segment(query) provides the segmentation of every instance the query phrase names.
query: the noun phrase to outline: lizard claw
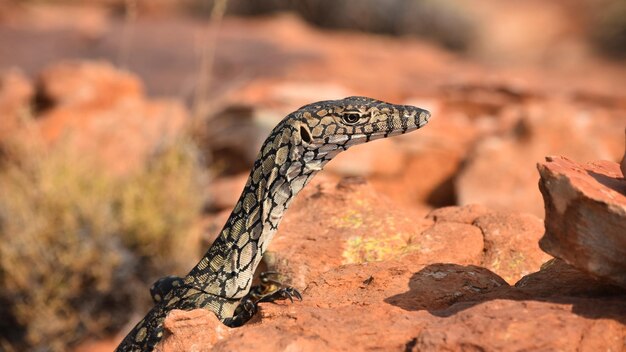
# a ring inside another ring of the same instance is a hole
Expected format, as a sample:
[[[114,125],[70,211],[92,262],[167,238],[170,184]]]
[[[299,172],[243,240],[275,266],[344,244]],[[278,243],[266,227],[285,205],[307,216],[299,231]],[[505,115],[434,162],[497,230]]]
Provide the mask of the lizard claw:
[[[275,290],[275,291],[271,292],[259,297],[258,302],[273,302],[278,300],[282,300],[289,299],[293,304],[295,296],[298,300],[302,301],[302,296],[299,291],[295,288],[290,286],[286,286]]]
[[[232,318],[228,318],[223,321],[224,324],[232,328],[239,327],[243,325],[253,317],[256,313],[258,309],[258,302],[254,300],[251,297],[245,296],[235,310],[234,314]]]
[[[302,296],[296,288],[290,286],[284,285],[279,281],[273,278],[280,275],[278,272],[270,271],[260,273],[260,278],[261,284],[257,286],[252,287],[247,295],[242,298],[234,313],[233,317],[224,320],[223,323],[230,327],[238,327],[243,325],[255,315],[258,310],[258,304],[264,302],[274,302],[278,300],[284,300],[288,299],[293,303],[295,297],[302,302]]]
[[[288,299],[293,303],[293,298],[295,297],[302,302],[302,296],[298,290],[290,286],[283,286],[280,282],[274,280],[266,281],[272,285],[265,285],[263,281],[268,278],[262,274],[261,285],[253,287],[247,295],[242,298],[234,313],[233,318],[228,318],[223,321],[226,325],[232,328],[235,328],[243,325],[255,315],[258,310],[259,303],[266,302],[271,302]],[[274,281],[279,282],[275,285]]]
[[[302,296],[298,290],[294,288],[292,288],[293,290],[293,292],[292,292],[294,296],[298,298],[299,301],[302,301],[303,300]]]

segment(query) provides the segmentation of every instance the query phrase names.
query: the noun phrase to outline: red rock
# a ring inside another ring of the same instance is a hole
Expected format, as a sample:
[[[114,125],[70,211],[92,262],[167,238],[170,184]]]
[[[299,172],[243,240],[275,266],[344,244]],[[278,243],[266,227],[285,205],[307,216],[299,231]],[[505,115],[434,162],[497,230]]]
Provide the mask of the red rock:
[[[481,206],[450,207],[433,211],[424,219],[411,217],[378,194],[361,178],[342,179],[336,186],[321,175],[302,192],[289,211],[265,258],[269,268],[283,272],[303,294],[303,301],[261,304],[259,314],[245,326],[232,330],[222,340],[202,342],[192,336],[216,329],[214,322],[191,324],[174,350],[211,349],[215,351],[336,350],[464,350],[470,348],[481,350],[621,350],[626,337],[626,291],[596,279],[559,260],[550,261],[534,273],[548,257],[535,246],[543,231],[542,221],[532,215],[493,211]],[[390,246],[380,261],[346,264],[346,249],[353,235]],[[404,243],[409,249],[402,252],[385,240],[395,233],[407,233],[412,241]],[[484,267],[458,264],[480,262]],[[508,284],[527,274],[513,286]],[[202,310],[197,316],[208,314]]]
[[[84,107],[107,108],[121,104],[138,101],[144,98],[142,84],[136,76],[127,72],[116,69],[111,64],[104,62],[76,61],[67,61],[49,66],[41,72],[38,81],[38,96],[47,106],[62,107]]]
[[[165,141],[172,140],[180,134],[187,121],[187,111],[180,102],[162,100],[149,102],[140,101],[114,106],[90,107],[61,107],[48,110],[38,118],[37,124],[45,141],[48,145],[55,145],[59,143],[66,143],[73,149],[89,155],[106,164],[106,170],[116,174],[124,174],[143,164],[146,157]]]
[[[623,289],[609,283],[605,281],[594,277],[568,264],[562,260],[555,258],[544,264],[540,271],[525,276],[514,285],[518,290],[532,297],[551,297],[555,296],[598,297],[617,295],[626,293]]]
[[[415,207],[423,204],[442,205],[454,204],[454,190],[451,181],[462,159],[460,151],[455,150],[446,145],[439,144],[430,149],[428,144],[438,144],[430,140],[423,150],[415,151],[408,151],[404,149],[398,149],[394,153],[403,153],[403,164],[400,172],[393,175],[384,176],[383,172],[378,172],[379,177],[370,177],[371,182],[375,189],[381,193],[386,194],[395,201],[402,205]]]
[[[617,148],[615,141],[621,140],[621,132],[612,127],[623,119],[623,114],[618,111],[609,112],[598,110],[587,110],[573,102],[554,99],[521,104],[516,126],[507,133],[497,136],[492,136],[480,140],[468,156],[464,166],[455,181],[458,203],[462,205],[474,203],[483,204],[494,209],[527,212],[543,218],[543,211],[540,195],[536,190],[537,176],[532,166],[547,154],[556,153],[575,157],[580,160],[617,159],[621,151],[621,145]]]
[[[417,262],[407,256],[397,260],[393,260],[338,266],[311,278],[303,292],[305,300],[300,304],[322,308],[335,308],[352,304],[366,306],[376,304],[394,295],[405,291],[414,272],[423,269],[425,265]],[[398,300],[402,300],[402,296]]]
[[[147,100],[143,95],[141,83],[134,75],[114,69],[110,64],[79,61],[57,64],[44,71],[40,77],[37,95],[39,99],[41,112],[36,119],[36,126],[45,142],[49,145],[64,143],[70,148],[105,163],[107,171],[117,174],[123,174],[142,164],[144,159],[160,145],[167,141],[179,136],[187,122],[187,112],[181,102],[172,100]]]
[[[613,320],[588,318],[571,313],[572,304],[564,304],[536,301],[493,300],[470,307],[445,319],[437,320],[420,331],[411,341],[410,351],[463,351],[467,350],[476,351],[534,351],[538,350],[553,351],[619,351],[624,349],[625,325]],[[601,302],[586,302],[585,307],[587,309]],[[620,308],[624,313],[623,301]]]
[[[261,323],[253,324],[239,330],[230,338],[223,340],[214,347],[214,351],[326,351],[381,350],[399,350],[410,336],[410,331],[415,329],[415,321],[400,309],[392,306],[384,305],[384,310],[382,306],[360,305],[355,304],[329,309],[295,305],[288,307],[279,305],[266,309],[274,311],[280,308],[291,312],[269,317]],[[380,329],[383,321],[385,322],[385,330]],[[370,313],[362,314],[369,309]]]
[[[467,224],[471,224],[479,217],[491,212],[488,208],[482,205],[474,204],[460,207],[458,206],[452,206],[439,208],[432,211],[427,215],[427,218],[431,218],[436,222],[457,222]]]
[[[523,276],[538,270],[542,264],[551,258],[540,250],[537,242],[543,234],[543,221],[530,214],[521,214],[502,212],[493,212],[476,218],[473,224],[480,229],[484,237],[485,251],[482,266],[496,272],[512,285]]]
[[[320,175],[297,198],[289,210],[266,254],[265,258],[270,270],[275,270],[285,274],[291,279],[294,286],[303,289],[308,281],[326,271],[345,263],[350,263],[394,258],[414,250],[419,250],[419,237],[422,231],[432,225],[431,221],[414,211],[398,208],[387,199],[378,195],[363,179],[345,179],[335,185]]]
[[[510,212],[495,212],[482,205],[469,205],[460,207],[445,207],[434,210],[428,214],[427,218],[433,219],[436,223],[435,227],[447,224],[448,226],[452,224],[468,226],[480,233],[485,245],[477,259],[465,262],[458,260],[463,256],[459,253],[454,260],[447,260],[458,264],[472,264],[481,265],[504,277],[506,281],[512,284],[524,276],[539,269],[542,263],[551,258],[541,251],[536,243],[543,234],[543,224],[541,220],[530,214],[518,214]],[[457,248],[456,237],[450,237],[451,233],[458,234],[460,230],[451,228],[443,231],[444,235],[440,242],[445,243],[444,248]],[[473,242],[458,239],[460,244],[457,245],[467,254],[473,252]],[[445,256],[442,251],[439,255]]]
[[[426,265],[415,262],[410,255],[397,260],[359,264],[346,265],[330,270],[311,281],[303,293],[306,299],[300,304],[321,308],[336,308],[348,305],[373,306],[383,302],[409,311],[426,309],[435,310],[446,308],[458,301],[473,300],[477,296],[509,285],[503,279],[486,269],[470,265],[464,266],[453,264],[438,264]]]
[[[626,293],[604,298],[590,289],[583,293],[570,290],[561,292],[557,290],[549,297],[539,293],[535,297],[530,289],[518,294],[522,288],[511,287],[502,278],[483,268],[449,264],[417,265],[405,257],[399,260],[347,265],[330,270],[309,283],[302,302],[279,302],[275,304],[262,304],[258,316],[243,327],[234,329],[223,339],[211,346],[213,351],[267,351],[300,350],[308,351],[327,350],[347,351],[358,350],[465,350],[472,347],[481,350],[508,350],[520,348],[526,350],[621,350],[626,334],[623,316],[626,316]],[[201,334],[216,327],[212,324],[191,326],[186,344],[179,347],[179,351],[190,350],[190,345],[196,343],[191,331]],[[534,289],[541,291],[541,286],[556,287],[546,278],[533,282]],[[209,345],[198,343],[195,348],[202,349]],[[593,286],[593,280],[584,283]]]
[[[482,265],[504,277],[511,285],[523,276],[539,269],[542,263],[550,259],[536,244],[543,233],[543,222],[532,215],[494,212],[480,206],[457,207],[432,212],[429,218],[422,218],[421,214],[415,214],[409,218],[407,213],[380,196],[367,184],[342,181],[335,187],[323,179],[319,179],[299,196],[287,214],[266,255],[266,261],[270,269],[286,274],[297,288],[303,289],[307,281],[332,268],[343,264],[385,260],[406,256],[415,263],[426,264],[445,262],[460,264]]]
[[[471,299],[482,292],[487,292],[495,288],[508,286],[504,281],[485,269],[450,265],[437,265],[412,273],[424,266],[415,266],[408,260],[347,265],[328,272],[313,282],[304,294],[308,297],[302,302],[261,305],[260,319],[235,330],[231,335],[216,344],[213,348],[217,351],[237,350],[248,351],[256,350],[269,351],[295,349],[312,350],[399,349],[409,340],[414,331],[418,331],[432,320],[442,319],[417,309],[435,309],[448,306],[458,300]],[[436,290],[431,289],[434,283],[440,284]],[[409,282],[409,293],[405,291]]]
[[[457,302],[473,301],[482,295],[495,290],[499,292],[509,286],[502,278],[487,269],[475,266],[462,266],[454,264],[432,264],[413,274],[408,284],[410,291],[386,298],[385,302],[411,311],[418,310],[424,310],[436,311],[448,308]]]
[[[425,230],[418,236],[412,239],[411,244],[415,247],[408,255],[418,263],[445,263],[468,264],[481,264],[485,250],[483,236],[479,228],[468,224],[449,222],[437,222],[431,227]]]
[[[541,176],[540,189],[545,201],[546,213],[545,234],[540,243],[541,249],[588,273],[607,279],[626,288],[626,182],[623,178],[617,163],[602,161],[593,162],[582,165],[563,157],[548,157],[544,163],[537,164]]]
[[[199,309],[190,311],[174,310],[169,313],[164,325],[166,332],[161,342],[156,349],[157,352],[196,351],[210,351],[217,341],[223,339],[230,334],[231,329],[222,324],[213,313],[207,310]]]
[[[373,349],[384,350],[463,350],[471,346],[480,350],[505,350],[520,346],[527,350],[618,350],[626,337],[626,291],[593,278],[558,260],[550,262],[534,273],[548,257],[537,248],[536,244],[543,231],[542,221],[531,215],[492,211],[482,206],[449,207],[431,212],[427,218],[411,217],[377,194],[362,178],[345,179],[335,185],[322,176],[314,181],[293,204],[270,247],[266,260],[270,270],[279,270],[303,293],[303,301],[261,304],[259,314],[249,323],[232,331],[220,341],[198,342],[192,335],[214,330],[216,325],[201,323],[189,327],[176,351],[210,348],[215,351],[336,350]],[[353,235],[368,239],[388,250],[376,261],[346,265],[346,250]],[[403,244],[411,248],[397,252],[394,242],[384,241],[393,233],[409,233],[411,241]],[[506,281],[513,282],[529,272],[512,287]],[[464,266],[463,263],[482,264]]]

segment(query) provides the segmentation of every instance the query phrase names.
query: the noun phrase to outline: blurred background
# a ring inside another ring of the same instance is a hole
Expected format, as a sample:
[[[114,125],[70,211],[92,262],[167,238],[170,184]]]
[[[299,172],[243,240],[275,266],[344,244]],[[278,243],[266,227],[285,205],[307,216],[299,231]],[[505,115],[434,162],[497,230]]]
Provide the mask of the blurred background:
[[[345,176],[364,176],[376,190],[415,213],[447,205],[478,203],[497,209],[543,215],[543,202],[537,187],[536,163],[548,155],[563,155],[580,162],[601,159],[616,161],[623,155],[626,120],[626,3],[622,0],[561,0],[557,1],[451,0],[99,0],[89,1],[3,0],[0,4],[0,350],[64,351],[69,349],[92,350],[100,340],[109,351],[151,305],[148,288],[160,276],[186,273],[210,244],[237,199],[261,143],[274,125],[291,111],[313,101],[359,95],[430,109],[434,117],[426,128],[415,133],[353,148],[330,163],[320,177],[335,180]]]

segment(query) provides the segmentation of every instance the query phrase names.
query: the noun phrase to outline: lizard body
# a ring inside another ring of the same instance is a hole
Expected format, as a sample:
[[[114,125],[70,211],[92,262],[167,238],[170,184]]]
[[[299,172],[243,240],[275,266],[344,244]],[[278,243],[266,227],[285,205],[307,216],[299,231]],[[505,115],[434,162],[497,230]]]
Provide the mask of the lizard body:
[[[254,315],[257,303],[300,296],[294,288],[285,287],[266,293],[252,286],[254,272],[272,239],[285,212],[296,195],[334,156],[354,145],[409,132],[418,129],[428,122],[430,115],[428,111],[407,105],[396,105],[364,97],[350,97],[340,100],[322,101],[304,106],[284,118],[272,131],[261,148],[239,200],[218,237],[199,262],[184,278],[168,277],[157,281],[151,291],[156,304],[125,338],[116,351],[151,351],[163,335],[163,322],[167,314],[174,309],[189,310],[199,308],[211,310],[226,325],[233,327],[242,325]],[[267,282],[279,284],[272,279],[262,278]]]

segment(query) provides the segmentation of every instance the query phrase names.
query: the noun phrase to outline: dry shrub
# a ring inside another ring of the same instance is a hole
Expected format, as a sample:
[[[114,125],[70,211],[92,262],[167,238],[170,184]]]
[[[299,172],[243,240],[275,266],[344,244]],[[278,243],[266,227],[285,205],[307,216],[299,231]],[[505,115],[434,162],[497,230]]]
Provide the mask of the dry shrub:
[[[189,263],[190,258],[189,253],[196,253],[195,249],[188,247],[192,244],[188,236],[180,236],[190,232],[190,227],[198,218],[204,200],[202,194],[204,175],[199,165],[197,151],[194,145],[187,141],[180,141],[156,152],[141,171],[127,179],[120,189],[119,200],[119,219],[124,243],[134,252],[152,261],[153,266],[163,268],[163,264],[168,262],[172,264],[171,270]]]
[[[201,175],[193,150],[188,143],[182,142],[163,147],[140,171],[125,179],[116,178],[105,172],[102,167],[67,148],[57,148],[43,152],[38,148],[10,148],[10,159],[0,166],[0,311],[0,350],[40,350],[63,351],[71,344],[87,336],[103,336],[120,328],[129,318],[134,308],[146,305],[149,299],[146,285],[157,277],[179,270],[189,252],[179,246],[188,243],[190,231],[200,212],[202,200],[200,184]]]

